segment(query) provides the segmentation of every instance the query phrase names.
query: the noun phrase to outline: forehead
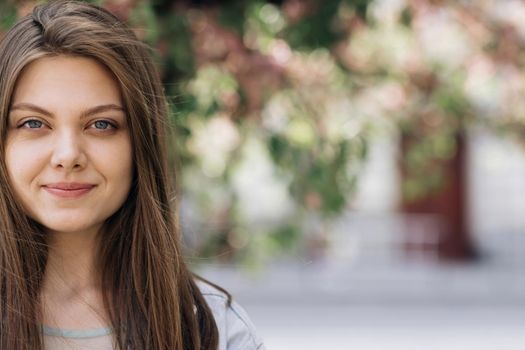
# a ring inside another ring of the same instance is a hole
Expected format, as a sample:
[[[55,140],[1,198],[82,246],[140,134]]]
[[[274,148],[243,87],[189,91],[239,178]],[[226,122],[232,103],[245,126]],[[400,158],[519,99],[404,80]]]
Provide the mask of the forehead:
[[[71,106],[88,107],[92,104],[110,103],[121,104],[121,95],[119,86],[115,77],[104,65],[91,58],[65,55],[41,57],[27,65],[23,70],[17,80],[12,98],[12,103],[23,102],[36,104],[42,107],[55,108]]]

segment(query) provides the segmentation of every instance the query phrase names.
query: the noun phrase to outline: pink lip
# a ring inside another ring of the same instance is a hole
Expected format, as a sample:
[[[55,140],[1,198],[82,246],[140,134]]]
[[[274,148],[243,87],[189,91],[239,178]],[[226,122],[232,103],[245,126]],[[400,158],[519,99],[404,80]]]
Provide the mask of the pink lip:
[[[52,183],[54,184],[49,184],[42,186],[46,191],[56,196],[63,198],[78,198],[86,194],[96,186],[92,184],[74,183]]]

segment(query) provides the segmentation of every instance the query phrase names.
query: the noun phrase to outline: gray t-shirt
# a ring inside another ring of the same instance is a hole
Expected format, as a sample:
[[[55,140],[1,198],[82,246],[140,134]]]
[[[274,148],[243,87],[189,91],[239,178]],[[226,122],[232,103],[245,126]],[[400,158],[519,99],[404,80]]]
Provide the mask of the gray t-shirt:
[[[228,307],[227,302],[227,297],[222,292],[211,286],[199,281],[197,283],[203,295],[212,311],[218,328],[219,336],[219,346],[218,350],[265,350],[265,346],[255,331],[255,327],[242,307],[233,301]],[[114,350],[113,332],[111,328],[76,330],[68,330],[52,328],[43,326],[45,350]]]

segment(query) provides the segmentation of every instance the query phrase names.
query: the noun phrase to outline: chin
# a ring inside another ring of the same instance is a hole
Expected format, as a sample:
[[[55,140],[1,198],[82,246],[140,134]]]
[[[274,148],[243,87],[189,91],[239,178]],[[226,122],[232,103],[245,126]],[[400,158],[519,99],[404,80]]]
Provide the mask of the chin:
[[[60,226],[55,226],[53,227],[45,226],[45,230],[49,233],[74,234],[93,233],[99,232],[98,231],[98,227],[94,229],[90,227],[82,226],[66,226],[62,225]]]
[[[43,226],[46,231],[56,233],[90,233],[97,232],[102,226],[103,222],[96,220],[90,220],[68,217],[70,218],[55,218],[52,220],[35,220]]]

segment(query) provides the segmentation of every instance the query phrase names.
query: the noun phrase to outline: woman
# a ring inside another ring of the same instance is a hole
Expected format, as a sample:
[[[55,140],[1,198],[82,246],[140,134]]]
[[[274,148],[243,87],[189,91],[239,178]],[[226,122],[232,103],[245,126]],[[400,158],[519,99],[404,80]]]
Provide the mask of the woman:
[[[60,1],[34,8],[33,13],[21,19],[0,42],[0,126],[2,134],[0,172],[2,184],[0,192],[0,349],[264,349],[245,313],[221,290],[201,281],[197,282],[182,260],[179,237],[171,203],[166,157],[165,136],[167,109],[160,81],[145,47],[128,28],[107,11],[92,5],[71,1]]]

